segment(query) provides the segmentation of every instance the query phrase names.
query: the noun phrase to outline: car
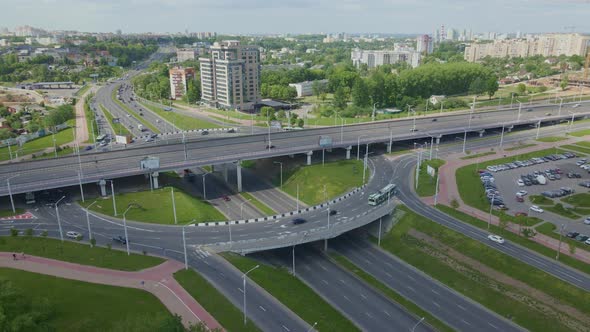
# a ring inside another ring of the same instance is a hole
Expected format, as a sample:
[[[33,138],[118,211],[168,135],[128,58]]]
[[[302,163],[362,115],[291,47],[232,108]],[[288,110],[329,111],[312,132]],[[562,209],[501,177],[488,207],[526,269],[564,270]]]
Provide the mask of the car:
[[[531,108],[526,109],[527,112],[531,112],[534,110]]]
[[[589,239],[584,242],[586,245],[590,245],[590,239]]]
[[[94,148],[90,145],[87,146],[83,149],[86,151],[92,150]]]
[[[577,108],[581,106],[581,104],[577,103],[579,104],[575,104],[571,107],[573,108]]]
[[[580,234],[577,232],[568,232],[566,235],[566,237],[571,238],[575,238]]]
[[[143,112],[139,112],[140,117],[141,116],[144,116]]]
[[[231,198],[226,195],[225,195],[221,197],[223,198],[222,199],[225,201],[231,201]]]
[[[336,215],[337,213],[337,211],[335,210],[330,210],[329,213],[330,216]]]
[[[115,238],[114,236],[112,240],[115,242],[118,242],[122,244],[126,244],[127,242],[126,238],[123,236],[116,236]]]
[[[516,212],[514,215],[517,217],[526,217],[529,215],[525,212]]]
[[[109,144],[108,143],[107,141],[103,141],[98,144],[102,147],[103,147]]]
[[[521,187],[524,186],[525,186],[525,184],[523,180],[522,179],[518,179],[517,181],[517,185]]]
[[[210,133],[206,130],[202,130],[204,131],[201,131],[201,135],[207,135]]]
[[[235,133],[236,132],[235,129],[231,128],[233,129],[230,129],[226,132],[231,133]]]
[[[271,144],[272,145],[267,144],[265,147],[265,149],[271,149],[275,148],[275,146]]]
[[[581,242],[583,242],[587,241],[590,237],[582,234],[579,235],[574,239],[577,240]]]
[[[545,114],[547,116],[551,116],[553,114],[549,112]]]
[[[516,201],[519,202],[523,203],[524,202],[524,198],[521,196],[516,196]]]
[[[590,225],[590,217],[587,217],[583,222],[585,223],[583,224]]]
[[[148,142],[152,142],[155,140],[153,138],[149,137],[145,138],[145,140],[146,144]]]
[[[437,120],[437,118],[433,118],[432,121],[432,122],[436,122]]]
[[[517,192],[516,195],[519,196],[525,196],[529,193],[528,192],[524,190],[521,190]]]
[[[82,234],[74,231],[69,231],[66,233],[66,237],[73,239],[80,239],[82,236]]]
[[[410,132],[415,132],[419,130],[415,128],[410,128]]]
[[[300,218],[296,218],[292,220],[292,222],[295,226],[296,225],[302,224],[306,222],[306,219]]]
[[[579,185],[587,188],[590,188],[590,181],[582,181],[584,182],[580,182]]]
[[[148,136],[152,138],[157,138],[158,134],[153,133]]]
[[[531,210],[538,213],[543,213],[544,211],[544,210],[540,208],[540,207],[536,205],[532,205],[530,208],[530,210]]]
[[[494,242],[501,244],[502,244],[506,241],[500,236],[491,234],[489,236],[488,234],[488,239]]]

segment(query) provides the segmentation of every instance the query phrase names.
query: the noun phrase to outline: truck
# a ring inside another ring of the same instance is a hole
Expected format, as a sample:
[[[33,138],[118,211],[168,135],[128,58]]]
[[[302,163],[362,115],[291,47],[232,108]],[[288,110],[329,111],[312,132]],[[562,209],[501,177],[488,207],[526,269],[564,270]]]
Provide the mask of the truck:
[[[547,183],[547,179],[542,175],[538,175],[536,178],[539,183],[539,184],[544,185]]]
[[[141,132],[145,131],[145,129],[143,125],[142,124],[138,124],[138,130],[142,131]]]

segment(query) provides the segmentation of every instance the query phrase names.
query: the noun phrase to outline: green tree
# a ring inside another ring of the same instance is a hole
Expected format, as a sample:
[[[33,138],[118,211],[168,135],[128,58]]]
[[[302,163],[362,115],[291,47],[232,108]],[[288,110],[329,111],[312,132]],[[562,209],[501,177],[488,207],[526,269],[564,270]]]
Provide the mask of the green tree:
[[[479,77],[476,77],[470,84],[469,89],[469,93],[477,95],[481,95],[482,93],[486,92],[487,88],[487,83]]]
[[[522,95],[526,93],[526,85],[523,83],[519,83],[517,86],[517,93],[520,95]]]
[[[190,103],[194,103],[199,100],[201,96],[200,81],[190,79],[187,83],[187,92],[186,97],[187,95],[187,101]]]
[[[267,106],[262,106],[260,110],[260,116],[264,118],[265,118],[269,117],[274,116],[275,111],[274,108]]]
[[[562,90],[565,90],[569,84],[569,79],[567,75],[563,75],[562,79],[560,83],[560,86]]]
[[[491,97],[495,95],[499,88],[499,85],[497,80],[496,77],[491,77],[487,80],[486,85],[486,92],[489,98],[490,100],[491,98]]]
[[[304,119],[301,119],[301,118],[296,121],[298,121],[297,124],[298,127],[303,128],[304,126]]]
[[[351,91],[353,105],[363,107],[369,106],[370,103],[369,90],[363,78],[358,77],[355,81]]]
[[[343,109],[346,107],[347,103],[347,97],[345,89],[342,87],[338,87],[340,88],[337,88],[334,94],[332,102],[333,106],[337,108],[338,109]]]

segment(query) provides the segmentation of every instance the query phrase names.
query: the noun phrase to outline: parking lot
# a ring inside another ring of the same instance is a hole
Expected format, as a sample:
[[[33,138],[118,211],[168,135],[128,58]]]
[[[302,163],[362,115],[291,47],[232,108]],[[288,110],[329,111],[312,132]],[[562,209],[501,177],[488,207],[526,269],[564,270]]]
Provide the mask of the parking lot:
[[[513,215],[518,212],[522,212],[526,213],[530,216],[534,216],[553,223],[558,227],[562,224],[565,224],[568,231],[576,231],[582,233],[590,233],[590,225],[584,225],[583,220],[588,216],[583,216],[575,220],[547,211],[540,213],[529,210],[533,204],[529,198],[532,195],[542,195],[543,192],[550,191],[559,192],[560,188],[569,188],[573,189],[575,193],[589,192],[588,188],[580,186],[579,183],[590,180],[590,174],[585,170],[580,168],[576,163],[580,158],[572,158],[554,161],[506,170],[493,173],[497,190],[503,198],[504,204],[509,210],[506,212]],[[534,184],[526,186],[518,186],[518,180],[525,174],[533,174],[537,171],[544,175],[546,170],[554,170],[557,169],[561,170],[560,179],[551,180],[546,176],[546,184]],[[523,202],[518,202],[516,192],[523,190],[527,192],[523,197]],[[566,195],[550,198],[556,203],[561,203],[565,205],[560,199],[568,196]],[[582,178],[568,178],[566,173],[578,173]]]

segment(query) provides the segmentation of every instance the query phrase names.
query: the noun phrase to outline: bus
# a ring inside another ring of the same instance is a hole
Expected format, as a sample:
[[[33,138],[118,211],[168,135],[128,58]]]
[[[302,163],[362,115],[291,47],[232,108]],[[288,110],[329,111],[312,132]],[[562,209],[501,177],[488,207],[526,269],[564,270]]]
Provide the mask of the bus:
[[[373,205],[374,206],[382,203],[395,194],[397,186],[394,184],[389,184],[383,188],[376,193],[369,195],[368,201],[369,205]]]
[[[106,134],[102,134],[96,137],[96,141],[100,142],[104,140],[106,138]]]

